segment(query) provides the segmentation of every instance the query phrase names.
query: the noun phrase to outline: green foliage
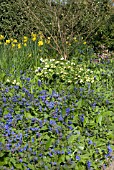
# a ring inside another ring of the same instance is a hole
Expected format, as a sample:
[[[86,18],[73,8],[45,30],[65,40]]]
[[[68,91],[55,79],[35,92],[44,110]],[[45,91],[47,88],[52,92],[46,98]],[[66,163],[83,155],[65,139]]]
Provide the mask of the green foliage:
[[[18,37],[18,38],[23,35],[32,32],[32,31],[34,27],[30,21],[30,18],[27,18],[25,14],[25,9],[22,10],[19,5],[18,1],[17,0],[15,1],[12,0],[8,1],[10,0],[6,0],[4,1],[0,1],[0,21],[1,19],[0,26],[0,33],[5,35],[6,36],[14,37]]]
[[[114,15],[112,14],[109,18],[105,23],[106,24],[104,24],[96,31],[95,36],[94,34],[92,38],[93,38],[91,42],[92,42],[94,46],[96,51],[98,52],[99,51],[99,47],[102,45],[106,46],[104,47],[110,50],[108,51],[114,51]]]
[[[0,103],[1,107],[1,125],[2,125],[0,137],[0,145],[2,149],[0,153],[0,165],[2,169],[6,168],[23,169],[29,168],[34,170],[37,169],[56,169],[58,168],[67,170],[71,168],[83,170],[87,169],[88,161],[90,161],[91,167],[96,170],[100,169],[103,164],[108,164],[105,157],[111,158],[110,154],[111,154],[113,146],[111,142],[113,139],[113,129],[114,121],[113,117],[114,105],[113,106],[114,97],[112,92],[113,76],[113,67],[112,69],[113,62],[100,64],[88,63],[84,64],[75,62],[75,60],[69,61],[56,61],[51,59],[51,61],[45,60],[42,61],[41,66],[36,72],[41,68],[47,71],[47,76],[36,75],[33,71],[26,70],[26,73],[18,75],[16,80],[14,75],[6,75],[6,77],[1,85],[1,99]],[[77,85],[73,84],[75,73],[77,72],[81,79],[85,78],[87,74],[94,76],[96,80],[92,83],[82,84],[78,81]],[[56,73],[59,73],[55,84],[46,81],[46,77],[50,80],[54,71],[52,67],[53,65]],[[62,74],[66,76],[64,82],[61,82],[61,71],[64,67]],[[72,83],[68,84],[67,80],[68,76]],[[79,71],[83,66],[83,73]],[[90,71],[86,73],[87,69]],[[68,66],[70,70],[67,70]],[[53,71],[49,71],[49,69]]]

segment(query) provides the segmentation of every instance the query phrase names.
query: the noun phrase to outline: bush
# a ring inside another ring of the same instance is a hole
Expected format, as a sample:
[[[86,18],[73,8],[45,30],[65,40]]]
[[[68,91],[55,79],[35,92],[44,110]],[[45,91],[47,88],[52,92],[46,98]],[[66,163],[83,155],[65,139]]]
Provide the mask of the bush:
[[[0,21],[1,19],[0,26],[0,33],[6,35],[4,36],[10,37],[8,36],[15,38],[13,37],[18,37],[19,40],[19,37],[25,34],[27,34],[31,32],[32,32],[32,31],[34,27],[31,22],[29,18],[25,15],[25,8],[23,11],[20,7],[17,0],[16,1],[10,0],[11,1],[8,0],[4,1],[0,1]]]

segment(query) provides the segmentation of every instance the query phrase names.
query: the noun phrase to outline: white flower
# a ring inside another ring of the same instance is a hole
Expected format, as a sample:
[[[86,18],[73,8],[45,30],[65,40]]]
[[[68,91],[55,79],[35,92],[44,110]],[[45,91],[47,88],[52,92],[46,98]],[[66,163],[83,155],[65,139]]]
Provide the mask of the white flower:
[[[15,84],[18,86],[21,84],[18,82]]]
[[[5,81],[10,82],[10,80],[8,79]]]
[[[47,68],[51,67],[49,65],[45,65],[46,69]]]
[[[12,83],[12,84],[16,84],[16,80],[15,79]]]
[[[54,63],[57,64],[61,62],[57,61]]]
[[[68,83],[71,83],[73,81],[69,80],[68,79]]]
[[[46,66],[45,68],[44,66],[43,70],[47,70]]]
[[[44,74],[47,74],[49,72],[44,72]]]
[[[80,82],[81,83],[84,81],[81,79]]]
[[[42,63],[44,61],[42,57],[40,60]]]
[[[50,59],[51,62],[56,60],[54,59]]]

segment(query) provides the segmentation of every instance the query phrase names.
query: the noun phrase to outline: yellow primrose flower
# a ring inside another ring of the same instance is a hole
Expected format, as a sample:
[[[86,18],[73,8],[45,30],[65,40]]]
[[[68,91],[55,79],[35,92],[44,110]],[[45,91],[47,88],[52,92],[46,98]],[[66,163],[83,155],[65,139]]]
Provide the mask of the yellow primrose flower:
[[[4,36],[2,35],[0,35],[0,40],[3,40],[4,38]]]
[[[6,40],[6,44],[10,44],[11,41],[10,40]]]
[[[18,49],[22,48],[21,47],[21,43],[18,43]]]
[[[38,46],[42,46],[43,45],[43,41],[41,39],[38,43]]]
[[[83,42],[84,45],[86,45],[86,42]]]

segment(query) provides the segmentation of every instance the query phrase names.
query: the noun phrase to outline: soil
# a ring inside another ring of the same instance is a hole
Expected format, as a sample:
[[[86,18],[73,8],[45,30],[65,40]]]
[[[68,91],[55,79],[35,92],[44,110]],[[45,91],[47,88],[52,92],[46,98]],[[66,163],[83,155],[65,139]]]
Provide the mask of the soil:
[[[108,170],[114,170],[114,160],[108,168],[105,169]]]

